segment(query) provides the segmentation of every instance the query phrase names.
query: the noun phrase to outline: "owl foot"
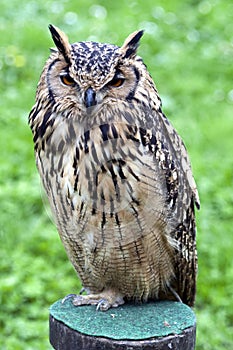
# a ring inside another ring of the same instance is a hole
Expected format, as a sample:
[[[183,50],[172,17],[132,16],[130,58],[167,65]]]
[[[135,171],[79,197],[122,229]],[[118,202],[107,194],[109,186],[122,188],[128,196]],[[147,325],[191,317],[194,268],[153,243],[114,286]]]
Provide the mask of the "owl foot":
[[[68,299],[72,298],[72,302],[74,306],[91,305],[97,305],[96,310],[106,311],[112,307],[117,307],[120,305],[124,304],[124,301],[122,296],[112,291],[104,291],[102,292],[97,294],[81,295],[70,294],[61,301],[64,302]]]

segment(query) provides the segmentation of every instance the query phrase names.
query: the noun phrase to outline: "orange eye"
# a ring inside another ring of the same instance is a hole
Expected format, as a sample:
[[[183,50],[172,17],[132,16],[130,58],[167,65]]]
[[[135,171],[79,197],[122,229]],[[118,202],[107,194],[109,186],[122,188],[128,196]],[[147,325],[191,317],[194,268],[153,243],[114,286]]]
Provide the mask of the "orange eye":
[[[112,80],[107,84],[112,87],[117,87],[115,88],[122,86],[125,80],[125,78],[123,74],[120,70],[117,69],[115,75]]]
[[[125,79],[123,78],[115,78],[111,81],[110,81],[109,85],[113,87],[119,87],[124,83]]]
[[[61,73],[60,76],[60,78],[63,84],[69,86],[74,86],[76,83],[75,82],[68,73]]]

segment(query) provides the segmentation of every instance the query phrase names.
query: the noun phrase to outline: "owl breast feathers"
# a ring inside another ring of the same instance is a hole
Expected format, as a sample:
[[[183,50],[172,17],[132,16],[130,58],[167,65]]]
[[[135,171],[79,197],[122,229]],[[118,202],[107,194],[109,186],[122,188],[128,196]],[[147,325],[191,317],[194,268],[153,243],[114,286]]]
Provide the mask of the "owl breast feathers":
[[[86,295],[72,295],[74,305],[94,304],[102,310],[118,306],[128,300],[139,302],[158,299],[180,300],[192,306],[194,302],[197,265],[194,206],[199,207],[198,195],[186,149],[181,139],[161,110],[161,101],[154,84],[142,60],[136,53],[142,31],[135,32],[126,39],[122,47],[94,42],[78,42],[70,45],[67,38],[58,28],[51,25],[50,30],[57,49],[51,49],[51,54],[42,72],[37,91],[35,104],[29,116],[29,123],[33,133],[37,166],[55,219],[57,228],[69,258],[82,282]]]

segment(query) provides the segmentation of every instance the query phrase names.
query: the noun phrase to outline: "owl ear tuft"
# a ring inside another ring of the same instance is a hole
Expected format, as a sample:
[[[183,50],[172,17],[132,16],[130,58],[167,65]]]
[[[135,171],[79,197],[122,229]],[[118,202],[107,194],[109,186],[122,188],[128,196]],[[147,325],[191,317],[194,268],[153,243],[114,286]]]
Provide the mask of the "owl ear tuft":
[[[68,38],[60,29],[50,24],[49,27],[50,33],[51,31],[52,38],[57,48],[64,57],[67,63],[70,63],[70,50],[71,48],[69,43]]]
[[[125,41],[123,45],[120,49],[120,50],[122,54],[123,58],[130,58],[135,56],[136,54],[137,49],[139,45],[140,38],[141,38],[144,32],[143,30],[139,30],[141,31],[136,31],[129,35]]]

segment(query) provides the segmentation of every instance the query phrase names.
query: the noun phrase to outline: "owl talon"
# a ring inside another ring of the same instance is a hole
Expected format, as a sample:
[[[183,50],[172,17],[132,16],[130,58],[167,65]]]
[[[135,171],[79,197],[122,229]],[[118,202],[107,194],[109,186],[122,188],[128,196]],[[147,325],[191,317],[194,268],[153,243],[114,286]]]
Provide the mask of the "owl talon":
[[[108,300],[104,299],[101,299],[98,303],[96,309],[96,311],[100,310],[102,311],[106,311],[112,306],[114,306],[110,304]]]
[[[97,312],[99,310],[103,311],[107,311],[109,308],[114,307],[116,308],[117,307],[125,303],[122,297],[116,297],[116,299],[110,301],[106,299],[101,299],[98,303],[96,308]]]
[[[62,300],[61,303],[63,304],[68,300],[73,298],[76,297],[76,294],[70,294],[66,295]]]
[[[82,287],[79,293],[79,295],[82,295],[85,291],[86,293],[86,289],[83,287]]]

